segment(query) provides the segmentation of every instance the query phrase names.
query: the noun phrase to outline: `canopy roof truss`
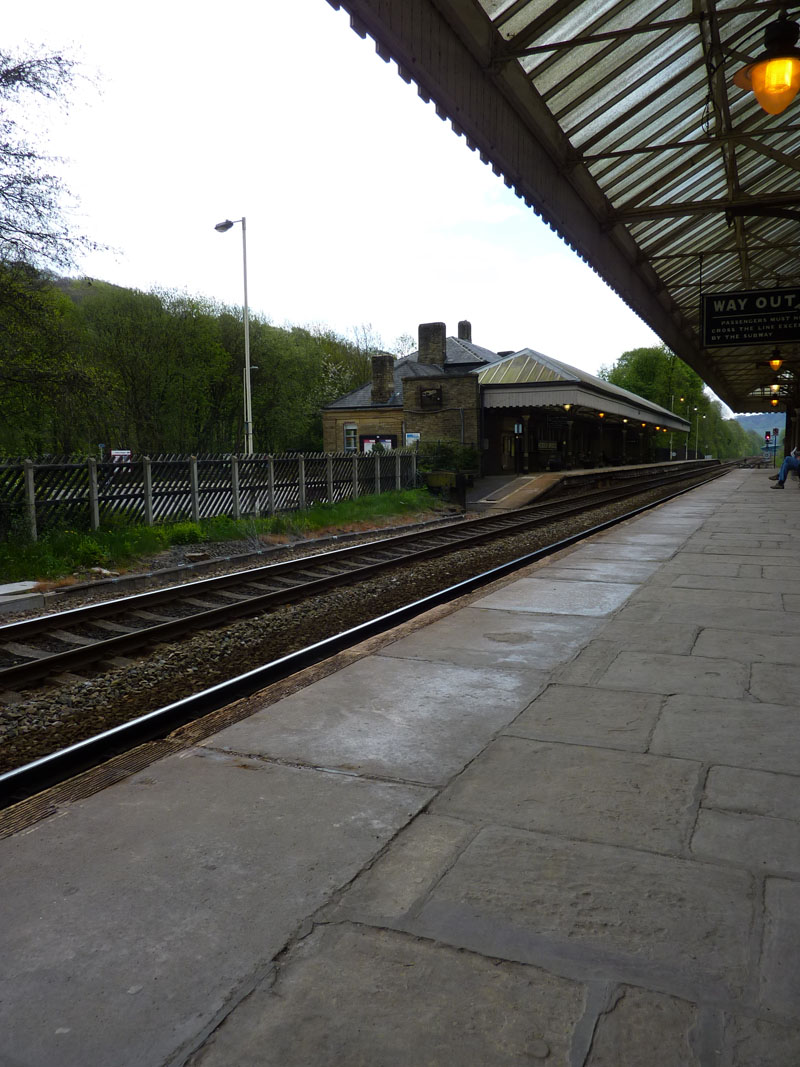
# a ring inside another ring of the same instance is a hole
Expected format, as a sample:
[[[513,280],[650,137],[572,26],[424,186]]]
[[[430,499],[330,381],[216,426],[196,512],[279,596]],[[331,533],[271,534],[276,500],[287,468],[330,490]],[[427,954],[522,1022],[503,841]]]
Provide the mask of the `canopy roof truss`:
[[[703,348],[700,318],[701,293],[800,286],[800,99],[781,116],[766,115],[751,95],[732,86],[732,74],[762,51],[763,31],[785,5],[771,0],[354,0],[328,0],[349,11],[355,31],[374,37],[379,56],[396,61],[402,78],[411,81],[481,156],[651,327],[733,410],[770,410],[768,398],[760,391],[771,383],[768,347]],[[800,345],[781,345],[782,355],[797,360]]]

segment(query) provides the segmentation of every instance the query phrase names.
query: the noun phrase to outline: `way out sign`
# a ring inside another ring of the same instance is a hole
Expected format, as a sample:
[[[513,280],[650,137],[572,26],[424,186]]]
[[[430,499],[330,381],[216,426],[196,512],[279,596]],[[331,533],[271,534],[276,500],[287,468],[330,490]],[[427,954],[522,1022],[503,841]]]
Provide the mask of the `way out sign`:
[[[717,347],[775,344],[800,340],[800,287],[702,294],[703,347]]]

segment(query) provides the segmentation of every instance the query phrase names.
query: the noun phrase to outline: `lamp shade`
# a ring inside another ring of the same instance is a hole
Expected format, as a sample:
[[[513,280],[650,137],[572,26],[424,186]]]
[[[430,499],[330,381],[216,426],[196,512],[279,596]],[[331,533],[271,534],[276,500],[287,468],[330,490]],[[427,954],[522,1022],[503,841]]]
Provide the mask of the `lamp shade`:
[[[770,114],[780,114],[788,107],[800,89],[800,51],[795,47],[800,31],[798,23],[783,15],[778,21],[766,27],[764,37],[765,50],[762,56],[736,73],[733,79],[735,86],[752,91],[763,110]]]
[[[750,77],[753,92],[762,109],[770,114],[779,114],[785,110],[792,101],[800,89],[800,57],[793,55],[759,61],[751,68]]]

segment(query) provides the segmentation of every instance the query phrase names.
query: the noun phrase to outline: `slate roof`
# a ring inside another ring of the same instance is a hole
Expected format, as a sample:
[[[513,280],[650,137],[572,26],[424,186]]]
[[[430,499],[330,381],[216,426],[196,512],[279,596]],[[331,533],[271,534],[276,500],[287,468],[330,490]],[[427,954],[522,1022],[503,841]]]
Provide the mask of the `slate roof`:
[[[323,410],[370,408],[384,409],[402,407],[402,380],[409,378],[426,378],[471,372],[496,361],[500,358],[496,352],[453,336],[447,336],[445,347],[445,365],[419,363],[417,351],[396,361],[393,372],[395,389],[389,399],[382,403],[372,402],[372,380],[326,405]]]

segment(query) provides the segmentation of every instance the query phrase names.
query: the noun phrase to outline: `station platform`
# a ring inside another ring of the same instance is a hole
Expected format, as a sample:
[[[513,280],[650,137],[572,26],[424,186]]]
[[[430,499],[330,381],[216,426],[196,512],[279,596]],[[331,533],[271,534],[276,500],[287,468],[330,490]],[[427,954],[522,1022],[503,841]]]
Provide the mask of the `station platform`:
[[[337,658],[339,669],[280,699],[262,693],[248,701],[254,712],[190,750],[163,760],[0,841],[4,919],[0,932],[0,1063],[5,1067],[260,1067],[557,1064],[572,1067],[789,1067],[800,1062],[800,677],[798,662],[800,493],[771,491],[766,471],[738,470]]]
[[[473,485],[467,488],[465,500],[468,511],[482,513],[492,512],[500,513],[533,504],[543,493],[559,483],[568,483],[573,479],[583,480],[588,476],[601,477],[613,477],[615,473],[622,471],[628,476],[637,471],[649,472],[653,470],[654,464],[627,464],[623,466],[611,466],[554,471],[533,471],[529,473],[509,473],[476,477]],[[674,461],[670,464],[662,464],[678,471],[682,461]]]

